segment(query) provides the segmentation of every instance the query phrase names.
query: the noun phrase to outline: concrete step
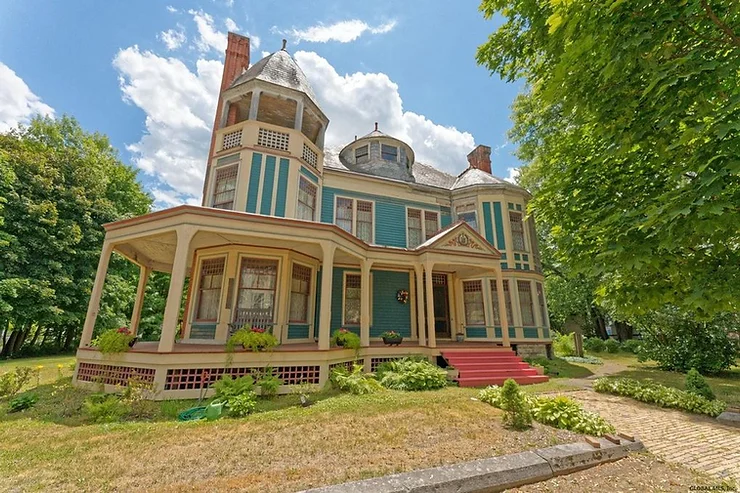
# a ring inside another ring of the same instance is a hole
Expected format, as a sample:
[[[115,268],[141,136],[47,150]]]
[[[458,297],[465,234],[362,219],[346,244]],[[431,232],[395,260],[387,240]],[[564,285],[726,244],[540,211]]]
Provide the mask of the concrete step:
[[[487,377],[465,378],[459,378],[458,383],[460,387],[483,387],[491,385],[503,385],[504,381],[512,377],[519,385],[525,385],[545,382],[548,381],[548,377],[544,375],[523,375],[525,376],[505,377]]]

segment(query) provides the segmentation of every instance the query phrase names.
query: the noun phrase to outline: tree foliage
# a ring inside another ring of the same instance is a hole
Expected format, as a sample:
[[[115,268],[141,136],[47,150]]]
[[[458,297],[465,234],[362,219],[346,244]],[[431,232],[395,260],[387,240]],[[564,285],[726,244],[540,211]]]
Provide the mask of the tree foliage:
[[[63,117],[59,119],[37,118],[29,125],[0,136],[0,260],[0,328],[2,355],[7,356],[19,351],[23,345],[53,342],[57,348],[68,348],[78,336],[84,320],[104,235],[102,224],[148,212],[152,201],[136,180],[136,171],[120,161],[115,150],[104,135],[85,132],[73,118]],[[124,325],[130,312],[138,271],[131,263],[114,256],[109,270],[99,323],[114,326]]]
[[[536,193],[531,205],[539,221],[548,225],[559,257],[576,273],[598,281],[597,295],[610,300],[625,317],[671,304],[700,318],[738,309],[740,293],[740,93],[740,3],[715,0],[684,0],[677,2],[655,2],[651,0],[484,0],[480,7],[486,17],[502,14],[506,22],[478,49],[477,61],[506,80],[525,79],[528,90],[515,101],[511,138],[519,145],[518,155],[526,164],[522,180]]]

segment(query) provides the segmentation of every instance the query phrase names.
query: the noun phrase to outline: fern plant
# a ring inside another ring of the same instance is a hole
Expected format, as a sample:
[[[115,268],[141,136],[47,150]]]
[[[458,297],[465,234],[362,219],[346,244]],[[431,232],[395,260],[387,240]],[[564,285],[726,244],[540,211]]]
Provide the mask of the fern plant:
[[[344,366],[337,367],[332,371],[330,379],[335,386],[341,390],[360,395],[375,393],[383,388],[372,373],[364,373],[362,365],[354,364],[351,371],[347,370]]]

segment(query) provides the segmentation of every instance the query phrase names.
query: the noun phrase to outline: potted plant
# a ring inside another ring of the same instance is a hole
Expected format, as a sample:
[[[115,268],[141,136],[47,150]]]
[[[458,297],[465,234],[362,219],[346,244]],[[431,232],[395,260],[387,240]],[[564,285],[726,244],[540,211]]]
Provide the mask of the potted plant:
[[[250,349],[254,352],[266,351],[280,344],[278,339],[266,329],[261,327],[252,327],[248,325],[236,331],[227,341],[227,351],[232,351],[236,346],[240,345],[245,349]]]
[[[456,336],[456,341],[459,342],[464,342],[465,337],[464,334],[460,333],[457,333]]]
[[[132,348],[135,344],[137,339],[126,326],[116,329],[110,329],[101,333],[100,335],[91,341],[91,345],[97,347],[100,352],[104,354],[109,354],[125,352]]]
[[[360,337],[353,332],[345,328],[341,328],[333,333],[332,337],[331,342],[338,347],[343,347],[347,349],[359,350],[361,343]]]
[[[396,345],[396,346],[400,345],[403,340],[403,336],[399,333],[391,330],[392,331],[387,331],[383,332],[380,336],[385,344],[389,346]]]

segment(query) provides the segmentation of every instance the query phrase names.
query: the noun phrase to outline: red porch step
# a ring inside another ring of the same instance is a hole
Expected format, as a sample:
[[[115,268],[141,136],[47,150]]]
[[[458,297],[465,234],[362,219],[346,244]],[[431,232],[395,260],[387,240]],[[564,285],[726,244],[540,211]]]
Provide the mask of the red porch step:
[[[461,387],[480,387],[490,385],[502,385],[504,381],[510,378],[523,385],[549,381],[549,377],[538,374],[536,370],[527,364],[511,350],[484,351],[476,350],[456,350],[454,351],[442,351],[442,356],[448,363],[458,369],[459,373],[457,381]]]

